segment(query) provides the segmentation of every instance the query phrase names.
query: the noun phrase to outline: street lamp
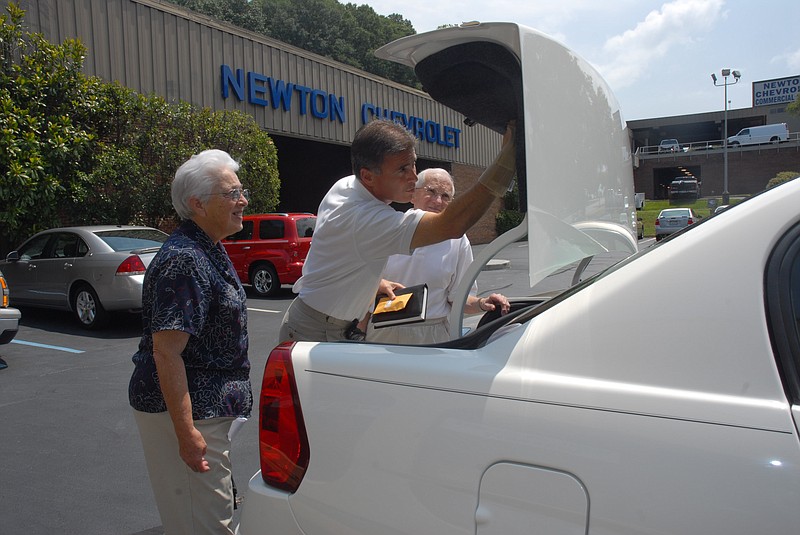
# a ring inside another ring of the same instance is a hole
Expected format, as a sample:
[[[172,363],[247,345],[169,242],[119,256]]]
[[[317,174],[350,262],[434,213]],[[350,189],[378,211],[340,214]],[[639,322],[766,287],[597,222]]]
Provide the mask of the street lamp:
[[[728,120],[727,116],[728,106],[727,89],[728,85],[734,85],[739,82],[741,75],[740,70],[722,69],[720,74],[723,78],[723,82],[719,83],[716,74],[712,73],[711,77],[715,86],[724,86],[724,121],[723,144],[724,167],[722,203],[724,205],[729,204],[728,177]],[[732,75],[735,81],[729,83],[727,78]]]

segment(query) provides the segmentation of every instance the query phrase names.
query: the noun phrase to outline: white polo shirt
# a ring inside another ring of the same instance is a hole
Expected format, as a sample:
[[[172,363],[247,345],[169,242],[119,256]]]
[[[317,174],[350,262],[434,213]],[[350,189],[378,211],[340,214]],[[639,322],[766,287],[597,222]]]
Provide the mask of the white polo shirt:
[[[473,259],[471,244],[465,235],[458,239],[453,239],[415,249],[411,255],[393,255],[388,261],[383,273],[383,278],[409,286],[428,283],[428,304],[426,318],[431,319],[448,317],[451,309],[454,291]],[[473,283],[470,293],[474,296],[477,292],[477,284]]]
[[[336,182],[323,199],[318,209],[316,226],[308,256],[304,264],[302,277],[295,283],[293,290],[308,305],[321,312],[342,320],[361,319],[373,303],[386,261],[392,254],[409,254],[411,242],[417,226],[425,211],[411,209],[403,214],[375,198],[352,174]]]

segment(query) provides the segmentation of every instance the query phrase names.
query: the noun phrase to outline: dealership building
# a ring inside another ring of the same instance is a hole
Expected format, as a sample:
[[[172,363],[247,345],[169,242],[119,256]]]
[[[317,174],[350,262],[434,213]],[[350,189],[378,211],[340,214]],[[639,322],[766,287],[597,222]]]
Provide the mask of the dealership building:
[[[329,59],[158,0],[20,0],[29,28],[55,43],[77,37],[87,48],[84,73],[121,84],[142,93],[159,95],[170,101],[182,101],[216,110],[238,110],[253,116],[258,124],[270,134],[278,150],[281,189],[279,211],[315,211],[323,195],[336,180],[351,173],[349,147],[357,128],[376,117],[392,119],[408,127],[417,137],[418,170],[430,167],[444,167],[454,175],[457,194],[475,181],[500,148],[500,136],[481,125],[468,126],[460,114],[432,100],[425,92],[401,85]],[[722,194],[723,150],[706,141],[723,139],[723,110],[703,114],[629,121],[636,187],[650,199],[664,196],[663,185],[676,176],[692,175],[703,181],[703,195]],[[787,115],[786,106],[796,97],[800,76],[754,84],[754,107],[727,111],[728,132],[735,133],[743,127],[780,122],[789,123],[794,142],[728,152],[731,194],[756,193],[779,171],[800,169],[800,151],[796,132],[800,131],[800,117]],[[501,206],[501,200],[468,235],[476,243],[484,243],[494,237],[494,215]],[[688,150],[666,154],[650,150],[665,138],[677,138]]]

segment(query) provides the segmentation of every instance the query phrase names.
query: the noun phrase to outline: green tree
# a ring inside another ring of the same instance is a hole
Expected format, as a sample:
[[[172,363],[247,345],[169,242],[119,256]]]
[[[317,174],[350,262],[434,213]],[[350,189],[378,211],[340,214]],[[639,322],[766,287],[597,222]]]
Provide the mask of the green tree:
[[[409,86],[419,88],[420,85],[412,69],[406,66],[377,58],[373,53],[376,49],[394,40],[416,33],[411,23],[398,14],[392,14],[386,17],[377,14],[371,7],[364,5],[346,4],[344,9],[351,13],[356,22],[356,28],[351,36],[358,60],[358,67],[366,71]]]
[[[77,40],[58,45],[49,44],[40,34],[31,34],[21,25],[25,14],[16,4],[8,4],[8,15],[0,18],[0,198],[0,253],[4,253],[37,230],[62,225],[104,223],[137,223],[168,228],[177,220],[170,198],[170,184],[176,168],[190,156],[207,148],[223,148],[241,163],[239,178],[253,193],[250,211],[273,211],[278,203],[280,182],[277,170],[277,151],[268,134],[259,128],[252,116],[236,111],[216,112],[184,103],[172,104],[159,97],[141,95],[132,90],[81,74],[85,49]]]
[[[169,228],[178,220],[171,203],[170,186],[175,170],[192,155],[209,148],[218,148],[226,151],[241,163],[239,178],[253,193],[249,211],[272,211],[278,205],[280,181],[277,170],[277,151],[269,135],[258,126],[252,116],[236,111],[215,112],[207,108],[197,108],[185,103],[173,104],[156,95],[144,96],[114,83],[103,86],[102,107],[107,113],[97,115],[98,147],[91,170],[80,174],[80,187],[75,188],[69,209],[71,216],[83,223],[128,222]]]
[[[58,223],[63,199],[76,182],[94,137],[80,122],[97,105],[89,89],[97,83],[81,74],[85,48],[78,42],[70,39],[61,45],[50,44],[39,34],[30,34],[23,26],[24,11],[14,2],[6,6],[6,14],[0,17],[0,202],[3,208],[0,214],[0,249],[5,250],[21,236]]]
[[[373,53],[379,47],[398,38],[416,33],[410,21],[397,14],[386,16],[378,15],[369,5],[343,4],[334,0],[170,0],[172,3],[309,51],[364,70],[373,74],[413,87],[420,87],[413,71],[408,67],[376,58]]]
[[[795,99],[794,101],[787,106],[787,111],[792,114],[796,115],[800,115],[800,99]]]

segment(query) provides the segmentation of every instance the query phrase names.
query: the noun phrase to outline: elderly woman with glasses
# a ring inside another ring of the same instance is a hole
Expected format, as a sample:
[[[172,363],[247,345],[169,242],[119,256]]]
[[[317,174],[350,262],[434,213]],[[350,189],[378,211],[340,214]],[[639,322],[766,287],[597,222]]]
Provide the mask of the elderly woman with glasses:
[[[242,229],[242,217],[250,196],[237,177],[239,166],[224,150],[207,150],[193,156],[177,170],[172,185],[172,202],[182,221],[151,262],[145,277],[143,289],[143,333],[138,350],[133,357],[134,369],[129,386],[129,398],[139,430],[151,483],[166,535],[185,534],[233,534],[234,493],[229,454],[231,424],[250,415],[253,401],[249,373],[247,319],[245,292],[220,240]]]

